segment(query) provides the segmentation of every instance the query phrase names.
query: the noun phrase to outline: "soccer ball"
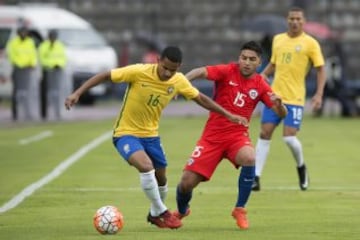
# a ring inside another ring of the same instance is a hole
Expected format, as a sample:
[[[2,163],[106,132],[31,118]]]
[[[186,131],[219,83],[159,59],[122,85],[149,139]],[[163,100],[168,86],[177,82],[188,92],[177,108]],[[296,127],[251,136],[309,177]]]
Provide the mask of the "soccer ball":
[[[116,207],[108,205],[110,206],[104,206],[98,209],[95,214],[93,218],[93,222],[94,226],[99,233],[104,234],[115,234],[121,230],[124,224],[124,220],[122,214]]]

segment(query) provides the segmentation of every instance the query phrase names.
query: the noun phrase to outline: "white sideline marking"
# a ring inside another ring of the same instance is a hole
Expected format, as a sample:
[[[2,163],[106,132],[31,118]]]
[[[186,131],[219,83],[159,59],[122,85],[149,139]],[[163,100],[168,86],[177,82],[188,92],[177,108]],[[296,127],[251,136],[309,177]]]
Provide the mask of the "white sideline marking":
[[[10,200],[0,207],[0,213],[3,213],[15,207],[21,203],[25,198],[30,196],[37,190],[51,181],[57,177],[61,174],[69,167],[94,148],[95,148],[106,140],[110,138],[112,134],[112,131],[109,131],[96,138],[85,146],[81,147],[78,151],[62,162],[48,174],[36,182],[35,182],[28,186]]]
[[[36,135],[26,138],[19,140],[19,144],[21,145],[25,145],[36,141],[39,141],[45,138],[49,137],[53,135],[53,132],[51,131],[44,131]]]

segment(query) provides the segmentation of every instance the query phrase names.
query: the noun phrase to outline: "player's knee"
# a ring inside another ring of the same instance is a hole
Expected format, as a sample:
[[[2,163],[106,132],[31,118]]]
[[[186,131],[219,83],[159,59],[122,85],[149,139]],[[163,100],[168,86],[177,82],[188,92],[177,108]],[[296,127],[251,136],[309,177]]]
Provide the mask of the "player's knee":
[[[276,127],[276,125],[270,124],[264,124],[261,126],[260,137],[260,138],[266,140],[270,140],[274,131]]]
[[[251,166],[255,165],[255,155],[246,155],[248,156],[244,156],[240,161],[240,165],[243,166]]]
[[[267,130],[261,130],[260,134],[260,138],[266,140],[270,140],[272,136],[272,132]]]
[[[255,164],[255,155],[253,151],[246,151],[248,152],[243,152],[237,155],[236,160],[236,164],[242,166],[254,166]]]
[[[255,164],[255,151],[253,147],[251,146],[245,146],[241,148],[237,154],[235,159],[235,163],[240,166],[254,166]]]
[[[132,165],[140,171],[138,172],[148,172],[152,170],[154,170],[153,164],[150,162],[145,162],[147,161],[143,162],[142,162],[138,164],[131,163],[131,165]]]

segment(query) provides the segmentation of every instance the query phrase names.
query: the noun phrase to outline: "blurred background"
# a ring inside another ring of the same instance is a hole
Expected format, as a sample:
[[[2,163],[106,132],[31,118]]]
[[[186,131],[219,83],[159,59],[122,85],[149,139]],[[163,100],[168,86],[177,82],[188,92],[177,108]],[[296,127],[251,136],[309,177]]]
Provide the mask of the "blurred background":
[[[308,22],[305,26],[305,30],[319,40],[328,63],[328,80],[337,83],[328,86],[326,97],[338,110],[342,116],[354,116],[359,114],[360,78],[359,66],[360,40],[360,0],[319,0],[315,1],[305,0],[224,0],[220,1],[206,0],[101,0],[42,0],[42,4],[49,3],[73,12],[90,22],[94,27],[115,50],[117,58],[117,67],[139,62],[151,62],[155,55],[166,45],[177,45],[183,50],[184,56],[181,72],[186,72],[192,68],[204,65],[231,62],[237,59],[240,47],[245,41],[254,40],[261,42],[265,52],[263,62],[267,63],[271,54],[271,40],[273,35],[286,30],[286,16],[288,9],[292,6],[302,7],[305,11]],[[108,89],[103,97],[110,98],[121,98],[125,86],[116,86]],[[1,0],[0,5],[33,4],[40,1],[30,1]],[[316,81],[311,71],[308,77],[308,94],[310,97],[315,88]],[[211,95],[211,83],[199,81],[197,85],[206,94]],[[339,100],[334,91],[340,91],[346,102]],[[102,56],[94,56],[99,61],[103,61]],[[341,112],[346,107],[350,108],[349,112]]]

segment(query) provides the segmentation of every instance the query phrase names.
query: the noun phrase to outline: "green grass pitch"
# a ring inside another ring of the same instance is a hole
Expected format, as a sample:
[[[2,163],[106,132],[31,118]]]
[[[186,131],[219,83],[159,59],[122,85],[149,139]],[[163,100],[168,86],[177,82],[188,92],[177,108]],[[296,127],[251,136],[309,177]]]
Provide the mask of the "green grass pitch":
[[[247,208],[251,227],[246,231],[239,230],[230,214],[236,200],[238,171],[224,160],[210,182],[203,183],[195,190],[191,204],[192,214],[183,221],[183,227],[177,230],[160,229],[148,224],[145,220],[149,205],[140,187],[138,173],[120,158],[112,145],[110,138],[86,154],[55,179],[36,191],[14,208],[0,214],[0,239],[37,239],[69,239],[73,240],[110,239],[135,240],[156,239],[206,240],[210,239],[285,240],[319,240],[360,239],[360,173],[360,119],[318,118],[305,117],[300,135],[310,176],[310,187],[308,191],[303,192],[298,189],[297,175],[294,161],[289,150],[281,138],[281,128],[277,130],[271,145],[270,155],[262,177],[262,191],[252,193]],[[42,178],[85,145],[105,132],[110,131],[113,124],[112,120],[54,123],[34,125],[17,125],[0,128],[0,207],[28,186]],[[168,171],[169,191],[166,203],[170,209],[175,209],[175,187],[181,175],[181,171],[199,136],[206,120],[205,116],[192,118],[178,117],[166,117],[162,119],[160,131],[169,163]],[[109,204],[117,206],[125,216],[125,227],[115,236],[103,236],[96,232],[92,224],[92,216],[98,208]],[[44,131],[51,131],[54,135],[25,145],[18,144],[20,139],[38,134]],[[251,134],[254,146],[259,132],[259,119],[255,117],[251,125]]]

